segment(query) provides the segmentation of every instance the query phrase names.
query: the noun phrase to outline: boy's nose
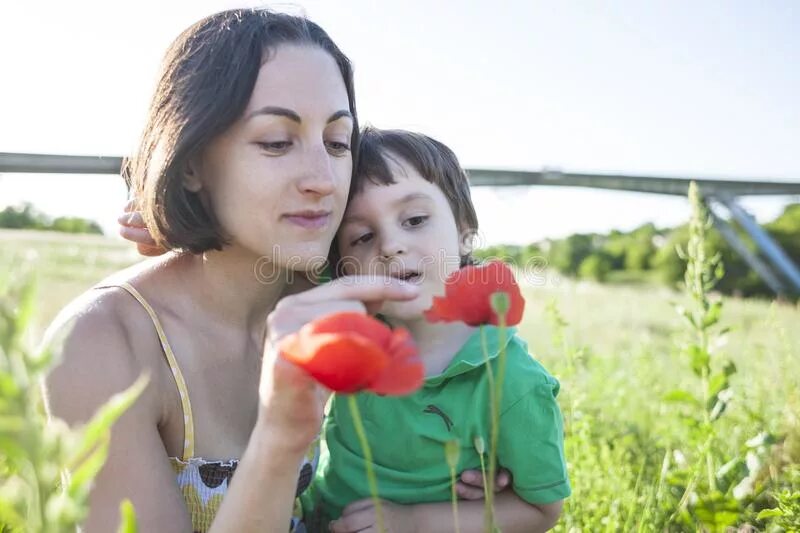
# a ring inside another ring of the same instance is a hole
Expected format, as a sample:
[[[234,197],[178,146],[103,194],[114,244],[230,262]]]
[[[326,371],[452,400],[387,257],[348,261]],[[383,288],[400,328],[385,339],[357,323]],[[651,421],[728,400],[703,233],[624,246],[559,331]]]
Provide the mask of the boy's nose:
[[[390,241],[385,241],[381,246],[381,256],[385,258],[389,258],[404,254],[407,252],[407,248],[404,243],[397,240],[392,240]]]

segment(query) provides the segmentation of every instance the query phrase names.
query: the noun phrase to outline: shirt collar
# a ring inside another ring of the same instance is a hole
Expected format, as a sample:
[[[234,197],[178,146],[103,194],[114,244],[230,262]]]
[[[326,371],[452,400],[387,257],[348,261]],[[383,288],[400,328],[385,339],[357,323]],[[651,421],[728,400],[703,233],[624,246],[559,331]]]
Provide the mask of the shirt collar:
[[[495,359],[499,354],[503,345],[507,347],[517,330],[513,327],[505,327],[504,342],[501,346],[500,328],[491,324],[478,327],[455,355],[449,364],[441,374],[427,378],[424,386],[437,386],[445,380],[481,367],[485,362],[486,357],[484,353],[481,330],[483,328],[489,360]]]

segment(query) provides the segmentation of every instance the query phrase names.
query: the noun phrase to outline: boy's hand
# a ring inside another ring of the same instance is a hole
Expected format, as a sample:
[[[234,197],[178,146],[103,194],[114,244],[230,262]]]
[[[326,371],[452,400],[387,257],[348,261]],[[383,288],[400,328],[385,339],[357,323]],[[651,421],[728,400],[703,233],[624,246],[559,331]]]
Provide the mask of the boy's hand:
[[[136,243],[138,252],[144,256],[158,256],[164,254],[167,250],[157,245],[148,230],[139,212],[135,210],[135,204],[134,200],[129,200],[124,207],[124,213],[118,219],[120,226],[119,233],[125,239]]]
[[[467,470],[461,473],[459,480],[456,485],[456,490],[459,497],[466,500],[479,500],[485,497],[482,474],[480,470]],[[501,492],[509,486],[511,481],[511,474],[507,469],[499,468],[494,485],[494,493]]]
[[[369,498],[352,502],[344,509],[341,517],[329,524],[331,533],[378,533],[378,528],[373,500]],[[385,533],[417,533],[413,518],[413,507],[396,504],[385,500],[381,500],[381,508]]]

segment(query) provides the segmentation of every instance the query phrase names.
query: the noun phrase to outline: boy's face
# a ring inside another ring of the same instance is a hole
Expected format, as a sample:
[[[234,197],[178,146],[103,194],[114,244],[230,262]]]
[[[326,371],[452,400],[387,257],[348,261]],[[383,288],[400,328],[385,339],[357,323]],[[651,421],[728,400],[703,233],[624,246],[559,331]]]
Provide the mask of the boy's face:
[[[379,185],[367,182],[361,192],[352,197],[346,209],[343,221],[337,235],[338,248],[344,273],[376,276],[390,276],[404,279],[421,287],[420,295],[412,301],[387,303],[380,312],[386,316],[403,320],[417,320],[431,305],[433,296],[444,294],[444,283],[448,275],[459,269],[461,254],[465,251],[460,246],[459,230],[446,197],[439,188],[422,177],[413,167],[397,157],[386,157],[395,184]]]

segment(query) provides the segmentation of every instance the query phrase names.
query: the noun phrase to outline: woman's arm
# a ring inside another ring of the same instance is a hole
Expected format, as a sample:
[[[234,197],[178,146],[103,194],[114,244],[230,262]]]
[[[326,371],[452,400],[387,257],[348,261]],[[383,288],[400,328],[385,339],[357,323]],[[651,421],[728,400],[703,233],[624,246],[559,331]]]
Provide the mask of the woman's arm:
[[[546,504],[531,504],[523,500],[512,491],[508,490],[495,496],[495,518],[498,526],[505,533],[535,533],[549,531],[557,523],[563,505],[562,501]],[[435,531],[445,533],[454,530],[452,507],[450,503],[433,503],[412,505],[411,516],[418,532]],[[483,525],[484,505],[483,501],[459,502],[458,508],[460,533],[480,533],[484,531]]]
[[[96,479],[90,495],[88,516],[84,523],[84,532],[115,532],[118,523],[120,502],[125,498],[130,498],[135,508],[141,531],[191,532],[191,523],[158,429],[160,406],[158,376],[150,372],[150,381],[140,397],[112,428],[108,458]],[[149,370],[134,354],[127,333],[114,312],[109,298],[103,296],[50,330],[48,337],[65,335],[63,342],[51,347],[62,361],[47,377],[45,387],[48,413],[73,425],[84,423],[113,395],[129,387],[140,374]]]
[[[318,386],[300,369],[277,357],[274,351],[268,349],[264,357],[260,390],[261,402],[257,422],[227,494],[218,511],[209,533],[228,531],[244,532],[287,531],[292,514],[300,464],[311,443],[317,436],[321,427],[323,404]]]
[[[125,498],[132,499],[142,531],[177,532],[191,531],[190,518],[158,430],[162,412],[162,390],[175,384],[158,381],[163,363],[157,350],[134,349],[133,340],[142,336],[126,327],[136,312],[119,304],[112,290],[99,297],[79,303],[61,316],[48,334],[49,338],[65,336],[64,343],[54,347],[61,362],[47,378],[46,387],[49,413],[71,424],[84,423],[112,395],[129,387],[142,372],[149,371],[152,380],[141,396],[114,426],[107,461],[98,476],[90,496],[90,511],[84,526],[89,533],[116,530],[120,502]],[[332,312],[347,310],[365,310],[366,306],[379,307],[382,301],[410,299],[416,296],[416,287],[394,280],[387,281],[364,278],[342,278],[331,283],[284,299],[268,319],[269,342],[262,366],[259,413],[256,425],[228,492],[219,509],[211,531],[285,531],[290,521],[300,462],[321,427],[322,405],[319,387],[301,370],[278,357],[268,348],[309,321]]]
[[[562,501],[546,504],[530,504],[521,499],[513,491],[509,490],[495,496],[495,518],[498,526],[505,533],[535,533],[548,531],[556,524],[563,505]],[[385,527],[388,533],[418,533],[434,531],[438,533],[456,532],[453,514],[452,504],[447,502],[406,505],[400,505],[383,501],[382,506]],[[375,511],[371,498],[351,503],[344,509],[341,517],[331,524],[331,532],[336,533],[377,532]],[[458,505],[459,533],[483,533],[484,505],[483,501],[460,501]]]
[[[156,345],[152,351],[132,346],[133,333],[125,327],[137,319],[125,313],[141,312],[134,304],[119,312],[115,308],[113,290],[100,297],[81,306],[48,333],[48,337],[66,336],[56,352],[61,362],[48,376],[45,386],[49,414],[63,419],[71,425],[83,423],[112,395],[125,389],[143,372],[150,374],[150,382],[142,395],[114,426],[107,460],[97,477],[90,495],[90,510],[82,529],[89,533],[115,531],[118,525],[120,502],[127,497],[133,502],[140,531],[192,532],[190,516],[158,429],[163,410],[161,390],[175,386],[171,375],[163,370],[163,361]],[[286,363],[272,359],[273,366],[267,366],[262,384],[263,403],[256,427],[211,528],[213,532],[286,531],[292,514],[299,465],[311,441],[316,437],[321,418],[321,408],[300,409],[315,392],[315,385],[301,371]]]
[[[320,431],[326,395],[304,371],[280,358],[274,348],[284,336],[294,332],[310,321],[330,313],[341,311],[365,311],[367,306],[379,306],[383,300],[410,299],[417,295],[417,288],[394,280],[386,281],[364,278],[342,278],[302,293],[291,295],[282,299],[268,318],[268,340],[265,349],[260,386],[260,404],[258,421],[228,493],[221,506],[211,531],[283,531],[290,519],[297,481],[298,468],[303,455]]]

